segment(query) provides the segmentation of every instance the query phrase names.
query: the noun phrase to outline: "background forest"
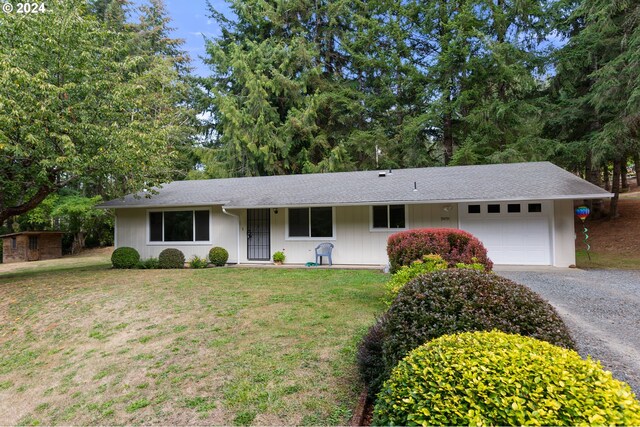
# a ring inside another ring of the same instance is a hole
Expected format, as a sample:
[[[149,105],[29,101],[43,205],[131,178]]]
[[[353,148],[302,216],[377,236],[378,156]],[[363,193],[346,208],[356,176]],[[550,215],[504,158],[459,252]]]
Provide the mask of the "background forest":
[[[170,180],[549,160],[617,194],[628,186],[627,170],[640,162],[640,2],[627,0],[431,0],[413,1],[371,0],[228,0],[232,16],[224,16],[211,7],[208,12],[223,30],[219,37],[205,40],[209,76],[193,76],[181,40],[171,39],[171,22],[162,0],[132,3],[126,0],[52,0],[46,18],[0,15],[0,156],[0,223],[6,230],[60,228],[69,232],[68,247],[110,243],[110,215],[92,208],[98,201],[145,189]],[[608,212],[615,217],[617,197]]]

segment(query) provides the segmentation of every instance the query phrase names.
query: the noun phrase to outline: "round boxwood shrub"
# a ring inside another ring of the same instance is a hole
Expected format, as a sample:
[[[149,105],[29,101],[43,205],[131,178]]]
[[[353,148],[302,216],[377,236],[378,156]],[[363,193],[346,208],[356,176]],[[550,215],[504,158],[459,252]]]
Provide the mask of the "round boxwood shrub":
[[[137,250],[133,248],[129,247],[121,247],[114,250],[111,257],[111,261],[114,268],[123,269],[128,269],[133,268],[137,266],[140,260],[140,256]]]
[[[164,269],[169,269],[184,268],[185,258],[184,254],[180,250],[173,248],[164,249],[159,255],[158,262],[159,268]]]
[[[393,274],[402,266],[407,266],[429,254],[437,254],[447,261],[449,267],[454,267],[457,263],[472,264],[478,263],[483,265],[486,271],[491,271],[493,264],[488,257],[486,249],[480,241],[471,234],[463,230],[442,228],[424,228],[420,229],[414,229],[396,233],[388,237],[387,250],[390,262],[390,270]]]
[[[212,264],[216,266],[224,266],[229,258],[229,254],[227,250],[221,247],[213,247],[209,252],[209,259]]]
[[[408,352],[429,341],[443,335],[461,332],[497,330],[537,338],[565,348],[575,349],[575,344],[567,328],[553,307],[535,293],[524,286],[494,274],[468,269],[447,269],[419,276],[403,287],[385,315],[378,320],[379,332],[372,336],[382,341],[380,357],[383,361],[373,364],[370,359],[374,356],[368,353],[367,360],[360,358],[360,348],[358,354],[358,364],[361,376],[368,388],[371,397],[375,395],[394,367]],[[379,368],[377,375],[372,372],[375,367]],[[359,348],[364,345],[364,339]]]
[[[420,275],[448,268],[448,264],[440,255],[434,254],[426,255],[420,260],[413,261],[410,266],[401,266],[392,276],[385,286],[386,290],[386,294],[383,300],[387,306],[391,305],[400,289],[406,285],[411,280]]]
[[[577,353],[532,338],[492,331],[446,335],[414,350],[394,369],[390,378],[384,385],[375,406],[373,425],[640,425],[640,405],[628,385],[615,379],[596,362],[581,359]]]

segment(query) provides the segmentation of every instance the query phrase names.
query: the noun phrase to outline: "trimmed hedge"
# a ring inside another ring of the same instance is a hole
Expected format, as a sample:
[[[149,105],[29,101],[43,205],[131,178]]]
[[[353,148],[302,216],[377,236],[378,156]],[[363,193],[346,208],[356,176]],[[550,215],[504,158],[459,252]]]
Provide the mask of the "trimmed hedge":
[[[183,253],[179,249],[171,248],[164,249],[159,255],[158,260],[159,268],[164,269],[175,269],[184,268],[185,261],[185,257]]]
[[[367,334],[361,343],[358,352],[358,364],[361,376],[368,388],[370,396],[375,395],[394,367],[408,352],[429,341],[443,335],[461,332],[496,330],[537,338],[570,349],[575,349],[575,344],[563,322],[552,306],[531,290],[508,279],[489,273],[466,269],[447,269],[419,276],[403,287],[387,312],[372,328],[380,329],[374,334]],[[382,348],[379,363],[370,362],[374,356],[366,348]],[[376,374],[372,372],[375,366],[380,369]],[[381,342],[372,343],[374,339]]]
[[[449,267],[453,267],[458,263],[470,264],[479,263],[484,265],[486,271],[492,271],[493,264],[487,255],[486,249],[478,239],[471,234],[463,230],[442,228],[423,228],[421,229],[414,229],[396,233],[389,236],[387,244],[387,251],[390,262],[390,270],[393,274],[402,266],[407,266],[429,254],[438,254],[448,262]]]
[[[121,269],[129,269],[133,268],[137,266],[140,260],[140,256],[137,250],[133,248],[129,247],[121,247],[114,250],[111,257],[111,261],[114,268]]]
[[[384,302],[388,307],[392,303],[401,288],[405,286],[411,280],[420,275],[448,268],[447,262],[439,255],[430,254],[432,255],[426,255],[420,260],[413,261],[410,266],[402,266],[399,270],[395,272],[385,286],[386,290],[386,294],[384,298]],[[465,264],[458,264],[461,266]]]
[[[224,266],[226,263],[229,257],[228,251],[221,247],[213,247],[209,252],[209,259],[212,264],[216,266]]]
[[[414,350],[394,369],[390,379],[385,383],[374,409],[373,425],[640,425],[640,405],[628,385],[615,379],[596,362],[581,359],[577,353],[536,339],[492,331],[443,336]]]

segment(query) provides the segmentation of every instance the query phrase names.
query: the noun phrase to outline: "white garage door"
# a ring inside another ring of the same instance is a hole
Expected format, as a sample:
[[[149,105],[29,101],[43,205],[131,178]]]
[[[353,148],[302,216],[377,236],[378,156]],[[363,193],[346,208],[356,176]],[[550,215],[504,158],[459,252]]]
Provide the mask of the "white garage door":
[[[548,202],[534,201],[519,202],[470,203],[460,204],[459,211],[460,228],[469,232],[479,238],[487,249],[489,257],[495,264],[510,265],[552,265],[551,232],[552,204]]]

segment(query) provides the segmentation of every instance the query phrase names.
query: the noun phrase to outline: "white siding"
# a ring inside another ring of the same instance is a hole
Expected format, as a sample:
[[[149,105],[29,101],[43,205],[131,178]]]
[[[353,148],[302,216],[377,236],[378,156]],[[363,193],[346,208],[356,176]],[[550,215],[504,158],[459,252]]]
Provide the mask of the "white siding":
[[[271,252],[282,251],[286,254],[286,263],[304,263],[315,260],[315,247],[322,242],[329,241],[335,245],[332,255],[334,264],[383,265],[387,263],[386,244],[388,237],[398,230],[384,231],[370,231],[370,206],[349,206],[336,208],[335,216],[336,220],[336,232],[335,239],[291,240],[286,239],[285,230],[285,208],[278,209],[278,215],[271,211]],[[424,205],[407,205],[407,228],[432,227],[455,227],[457,223],[457,209],[455,205]],[[243,230],[241,238],[246,248],[246,231]],[[246,249],[244,249],[244,256],[246,262]],[[243,224],[247,223],[245,218]]]
[[[277,213],[271,208],[271,253],[278,251],[285,251],[286,263],[301,264],[315,260],[314,249],[320,242],[331,241],[335,246],[333,253],[333,260],[335,264],[383,265],[387,263],[386,242],[389,235],[397,231],[371,231],[370,206],[335,207],[335,235],[333,240],[322,239],[304,240],[287,240],[285,233],[286,208],[279,208]],[[221,246],[229,251],[229,263],[241,262],[247,263],[246,210],[230,210],[229,214],[238,215],[238,218],[225,214],[219,206],[213,206],[210,226],[212,243],[203,244],[148,244],[147,239],[147,209],[116,209],[117,225],[115,238],[118,247],[129,246],[136,248],[140,253],[142,258],[157,257],[162,250],[169,247],[179,248],[188,259],[194,255],[206,257],[211,246]],[[552,235],[551,246],[549,250],[553,265],[563,267],[575,264],[575,237],[573,223],[573,201],[567,200],[550,203],[552,211],[550,224]],[[407,228],[437,227],[458,228],[458,204],[413,204],[407,206]]]
[[[558,200],[554,202],[554,228],[553,232],[554,240],[554,266],[559,267],[567,267],[571,265],[575,265],[575,237],[573,200]]]
[[[167,248],[177,248],[183,252],[187,260],[194,255],[206,258],[211,247],[220,246],[228,250],[230,263],[237,263],[237,219],[224,214],[219,206],[211,206],[210,229],[212,243],[172,244],[173,243],[151,244],[147,243],[147,213],[148,209],[116,209],[117,226],[115,239],[118,247],[128,246],[137,249],[143,259],[158,257],[161,251]],[[194,209],[190,207],[184,209]]]

